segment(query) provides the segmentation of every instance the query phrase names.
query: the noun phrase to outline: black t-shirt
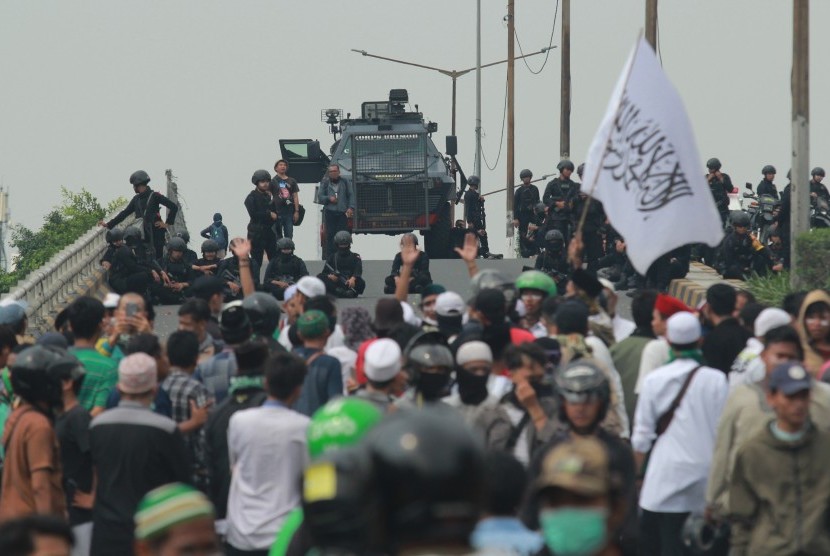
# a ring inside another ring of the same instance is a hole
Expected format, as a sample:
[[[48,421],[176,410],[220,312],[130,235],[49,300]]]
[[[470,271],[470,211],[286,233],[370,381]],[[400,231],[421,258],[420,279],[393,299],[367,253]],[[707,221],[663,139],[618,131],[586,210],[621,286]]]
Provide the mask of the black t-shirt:
[[[92,460],[89,437],[89,426],[91,418],[88,412],[80,405],[57,417],[55,427],[59,442],[63,472],[63,485],[67,500],[67,507],[69,512],[70,524],[73,526],[92,521],[92,510],[81,509],[73,505],[73,498],[76,491],[88,493],[92,491]]]
[[[271,190],[273,197],[275,207],[279,209],[291,206],[293,207],[293,193],[299,193],[299,188],[295,179],[290,177],[282,178],[276,175],[271,182]]]

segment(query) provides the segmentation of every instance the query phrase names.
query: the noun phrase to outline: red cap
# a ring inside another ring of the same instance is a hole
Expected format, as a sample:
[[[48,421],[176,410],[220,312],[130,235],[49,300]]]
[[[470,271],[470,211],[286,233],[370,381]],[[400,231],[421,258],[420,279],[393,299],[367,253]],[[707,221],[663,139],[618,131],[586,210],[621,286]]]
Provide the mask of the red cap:
[[[683,303],[683,302],[676,298],[665,294],[658,294],[654,308],[666,319],[679,312],[685,311],[686,312],[695,312]]]

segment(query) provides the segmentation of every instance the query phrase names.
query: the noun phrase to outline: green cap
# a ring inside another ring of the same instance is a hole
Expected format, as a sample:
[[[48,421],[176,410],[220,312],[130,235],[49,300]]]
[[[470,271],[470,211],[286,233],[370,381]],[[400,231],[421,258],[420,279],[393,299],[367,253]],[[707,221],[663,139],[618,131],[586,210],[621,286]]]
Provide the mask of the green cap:
[[[322,311],[316,310],[310,310],[302,314],[297,321],[297,330],[299,335],[306,339],[314,339],[319,338],[325,334],[328,330],[329,322],[327,317]]]
[[[214,518],[215,514],[213,505],[204,494],[190,486],[180,483],[171,483],[157,488],[147,493],[139,503],[135,516],[135,537],[140,540],[144,540],[154,537],[167,531],[174,526],[201,518]]]
[[[549,296],[553,296],[557,295],[557,289],[555,281],[546,273],[536,270],[528,270],[519,275],[515,282],[515,288],[519,291],[526,289],[532,289],[541,291]]]
[[[373,427],[380,421],[383,415],[379,409],[371,403],[362,399],[341,397],[331,401],[316,411],[313,415],[307,431],[309,453],[312,459],[330,450],[352,445],[357,442]]]

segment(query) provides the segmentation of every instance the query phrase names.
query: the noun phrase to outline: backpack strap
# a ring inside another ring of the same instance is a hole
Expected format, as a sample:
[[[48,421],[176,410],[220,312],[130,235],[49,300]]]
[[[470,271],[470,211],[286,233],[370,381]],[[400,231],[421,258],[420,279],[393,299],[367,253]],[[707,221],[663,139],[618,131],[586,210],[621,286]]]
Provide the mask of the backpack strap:
[[[683,399],[695,375],[702,367],[702,365],[698,365],[689,372],[680,390],[672,402],[669,408],[657,421],[656,433],[658,438],[667,430],[673,419],[675,413]]]

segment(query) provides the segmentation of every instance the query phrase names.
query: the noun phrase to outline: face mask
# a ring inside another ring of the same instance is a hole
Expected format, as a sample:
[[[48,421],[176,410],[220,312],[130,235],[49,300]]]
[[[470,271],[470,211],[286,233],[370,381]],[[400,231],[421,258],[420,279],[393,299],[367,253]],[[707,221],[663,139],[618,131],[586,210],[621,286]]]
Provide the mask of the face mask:
[[[603,547],[605,543],[607,511],[599,508],[563,508],[555,510],[546,510],[541,512],[540,519],[542,534],[546,544],[551,551],[558,556],[592,556],[598,553]]]
[[[420,373],[420,377],[418,383],[417,388],[425,400],[430,401],[438,400],[446,394],[446,390],[449,380],[449,375],[444,373]]]
[[[489,377],[486,375],[479,376],[466,371],[461,368],[457,368],[456,372],[459,396],[464,404],[471,405],[478,405],[487,398],[488,394],[487,382]]]

